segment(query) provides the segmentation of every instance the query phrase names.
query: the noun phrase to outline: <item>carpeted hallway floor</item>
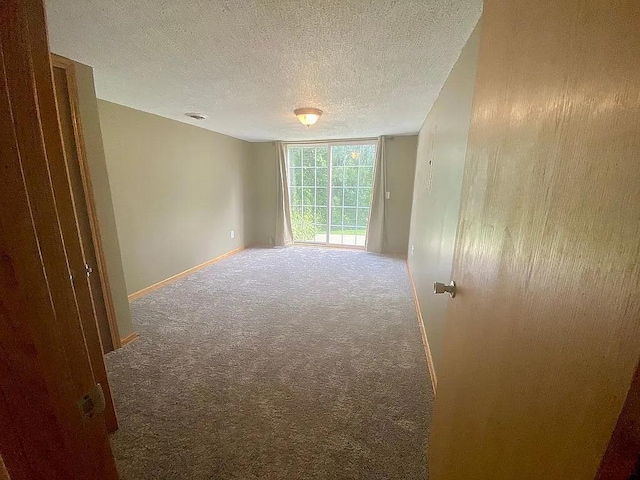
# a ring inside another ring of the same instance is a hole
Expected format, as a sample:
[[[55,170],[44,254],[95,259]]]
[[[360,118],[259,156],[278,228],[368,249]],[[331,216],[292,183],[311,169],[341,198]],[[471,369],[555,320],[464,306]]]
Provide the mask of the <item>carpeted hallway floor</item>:
[[[279,249],[249,249],[132,302],[133,323],[141,337],[132,344],[107,355],[107,365],[120,420],[120,429],[111,439],[122,480],[179,479],[426,479],[426,448],[432,401],[429,377],[404,260],[349,250],[294,247]]]

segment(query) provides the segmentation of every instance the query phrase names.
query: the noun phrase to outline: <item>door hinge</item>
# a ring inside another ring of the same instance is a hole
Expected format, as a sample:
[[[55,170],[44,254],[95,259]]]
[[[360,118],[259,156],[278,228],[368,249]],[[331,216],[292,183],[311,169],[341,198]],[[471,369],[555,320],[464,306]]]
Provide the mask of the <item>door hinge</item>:
[[[87,421],[97,415],[103,413],[106,407],[106,404],[103,390],[100,384],[98,383],[78,401],[78,406],[83,420]]]
[[[85,271],[88,278],[93,272],[93,269],[89,264],[85,264]]]

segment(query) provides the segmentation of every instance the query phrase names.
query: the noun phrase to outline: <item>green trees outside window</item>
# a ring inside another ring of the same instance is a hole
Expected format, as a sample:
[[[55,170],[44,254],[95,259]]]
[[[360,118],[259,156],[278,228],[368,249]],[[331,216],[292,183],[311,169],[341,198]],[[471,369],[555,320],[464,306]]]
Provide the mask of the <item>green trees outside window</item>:
[[[365,143],[342,144],[290,145],[288,151],[291,217],[294,241],[364,246],[366,235],[372,193],[375,158],[375,144]]]

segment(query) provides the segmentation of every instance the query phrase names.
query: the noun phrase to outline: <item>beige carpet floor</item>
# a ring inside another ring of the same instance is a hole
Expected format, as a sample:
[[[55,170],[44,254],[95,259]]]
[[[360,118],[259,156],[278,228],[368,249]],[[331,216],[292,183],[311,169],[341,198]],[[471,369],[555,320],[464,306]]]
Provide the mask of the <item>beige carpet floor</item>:
[[[140,336],[135,342],[107,356],[107,365],[120,420],[120,429],[111,439],[122,480],[176,479],[427,479],[426,450],[432,402],[430,383],[405,264],[401,259],[348,250],[293,247],[278,249],[248,249],[132,302],[133,322]]]

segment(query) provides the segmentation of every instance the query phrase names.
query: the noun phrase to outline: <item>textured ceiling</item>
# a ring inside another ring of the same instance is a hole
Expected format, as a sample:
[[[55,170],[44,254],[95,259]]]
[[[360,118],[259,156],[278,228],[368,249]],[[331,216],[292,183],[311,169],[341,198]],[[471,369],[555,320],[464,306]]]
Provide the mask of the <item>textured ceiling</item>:
[[[360,137],[417,132],[480,15],[483,0],[46,0],[52,51],[94,67],[97,93],[99,98],[247,140],[291,140]],[[308,129],[300,124],[292,113],[296,107],[318,107],[326,112],[315,126]],[[211,118],[196,122],[184,116],[184,112],[204,112]]]

